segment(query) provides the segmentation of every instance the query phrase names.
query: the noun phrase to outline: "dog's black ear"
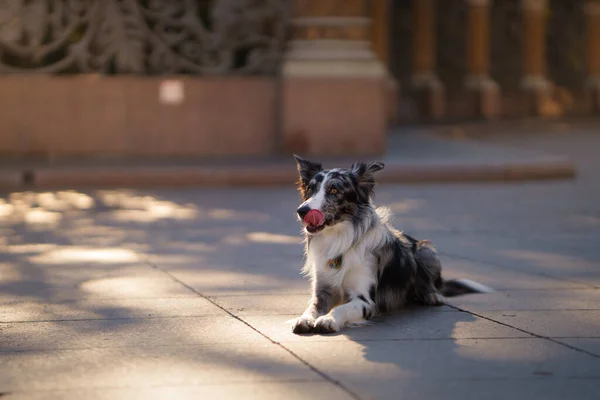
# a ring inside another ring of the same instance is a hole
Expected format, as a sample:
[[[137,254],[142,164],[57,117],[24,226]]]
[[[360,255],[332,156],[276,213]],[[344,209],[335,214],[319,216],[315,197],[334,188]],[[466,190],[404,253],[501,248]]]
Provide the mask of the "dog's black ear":
[[[371,197],[374,193],[375,182],[374,173],[382,170],[385,166],[383,162],[376,161],[378,162],[362,163],[352,163],[351,170],[357,180],[359,199],[364,202],[368,202]]]
[[[351,165],[351,171],[358,177],[367,175],[372,174],[379,171],[384,169],[385,163],[378,161],[374,162],[366,163],[360,163],[356,162]]]
[[[294,154],[294,157],[296,161],[300,179],[299,182],[299,190],[301,191],[303,198],[306,192],[307,187],[309,183],[316,174],[323,170],[322,164],[317,162],[310,161],[302,158]]]

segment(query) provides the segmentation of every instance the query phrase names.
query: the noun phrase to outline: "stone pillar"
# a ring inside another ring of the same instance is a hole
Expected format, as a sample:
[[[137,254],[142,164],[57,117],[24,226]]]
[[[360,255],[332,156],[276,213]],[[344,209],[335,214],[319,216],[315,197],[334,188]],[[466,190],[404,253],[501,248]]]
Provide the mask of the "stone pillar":
[[[587,0],[585,7],[586,18],[587,20],[586,33],[587,37],[586,50],[587,75],[586,88],[589,94],[591,102],[591,108],[592,112],[596,113],[600,112],[600,0]]]
[[[292,14],[292,37],[288,44],[282,71],[283,87],[282,132],[284,150],[308,156],[330,156],[337,155],[358,156],[377,155],[384,152],[387,126],[386,121],[386,94],[387,70],[372,49],[371,20],[367,0],[324,1],[320,0],[294,0]]]
[[[414,0],[412,4],[413,47],[412,52],[412,75],[411,82],[413,94],[422,117],[437,119],[441,117],[445,114],[445,102],[444,89],[443,85],[438,78],[435,71],[436,67],[435,0]]]
[[[476,116],[484,118],[492,118],[498,116],[500,112],[500,93],[498,85],[490,77],[490,0],[467,0],[468,11],[467,12],[467,34],[466,32],[467,70],[466,87],[473,95],[474,109]]]
[[[388,23],[389,13],[388,0],[371,0],[372,34],[372,40],[374,49],[379,58],[386,66],[389,65],[389,30]]]
[[[389,0],[371,0],[372,36],[372,41],[374,50],[379,58],[383,63],[388,71],[388,77],[386,94],[387,96],[386,101],[387,117],[389,122],[393,123],[397,122],[397,116],[399,92],[399,88],[398,83],[394,76],[389,71],[389,11]]]
[[[545,24],[546,0],[521,0],[522,4],[524,24],[523,50],[523,78],[521,83],[523,90],[527,93],[529,109],[534,115],[542,115],[544,106],[550,100],[552,85],[546,78]]]

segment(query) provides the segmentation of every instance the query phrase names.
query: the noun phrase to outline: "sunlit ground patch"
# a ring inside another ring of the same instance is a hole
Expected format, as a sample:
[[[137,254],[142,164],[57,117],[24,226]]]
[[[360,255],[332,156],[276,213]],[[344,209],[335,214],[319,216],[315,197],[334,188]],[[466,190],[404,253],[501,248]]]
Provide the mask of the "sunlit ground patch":
[[[290,244],[296,244],[301,243],[301,239],[298,235],[298,237],[280,234],[277,234],[265,232],[252,232],[248,234],[247,233],[246,237],[248,241],[260,243]]]
[[[110,264],[140,262],[139,256],[131,250],[122,248],[99,248],[77,247],[64,247],[53,250],[31,257],[30,260],[35,263],[46,264],[54,264],[77,263],[85,262],[92,263]]]

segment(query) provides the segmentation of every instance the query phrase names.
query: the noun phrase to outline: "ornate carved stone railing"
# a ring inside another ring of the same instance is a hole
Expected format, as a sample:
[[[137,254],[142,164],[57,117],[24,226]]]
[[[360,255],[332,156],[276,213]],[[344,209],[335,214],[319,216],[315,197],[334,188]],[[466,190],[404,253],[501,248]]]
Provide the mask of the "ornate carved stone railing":
[[[285,0],[0,0],[0,72],[97,73],[173,74],[184,73],[213,75],[233,73],[246,74],[273,74],[279,67],[285,35],[289,1]]]

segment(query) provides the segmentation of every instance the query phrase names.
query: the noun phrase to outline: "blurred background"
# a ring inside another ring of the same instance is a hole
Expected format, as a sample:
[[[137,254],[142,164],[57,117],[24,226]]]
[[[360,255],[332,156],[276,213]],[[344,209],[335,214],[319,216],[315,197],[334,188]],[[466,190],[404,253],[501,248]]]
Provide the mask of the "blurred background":
[[[2,124],[0,151],[6,157],[44,159],[110,157],[269,157],[292,152],[318,156],[369,156],[387,153],[390,128],[416,123],[423,124],[534,117],[590,116],[600,109],[600,3],[595,0],[191,0],[0,0],[0,120]]]
[[[600,0],[0,0],[0,397],[4,399],[332,399],[454,399],[598,399],[600,372],[600,119]],[[446,278],[467,278],[495,288],[493,293],[453,298],[445,307],[408,309],[366,327],[326,337],[293,335],[288,322],[305,310],[311,285],[300,275],[304,242],[296,212],[300,200],[294,183],[298,176],[292,153],[323,162],[327,168],[378,158],[387,165],[377,176],[376,203],[391,208],[394,226],[419,239],[430,239],[439,251]]]

